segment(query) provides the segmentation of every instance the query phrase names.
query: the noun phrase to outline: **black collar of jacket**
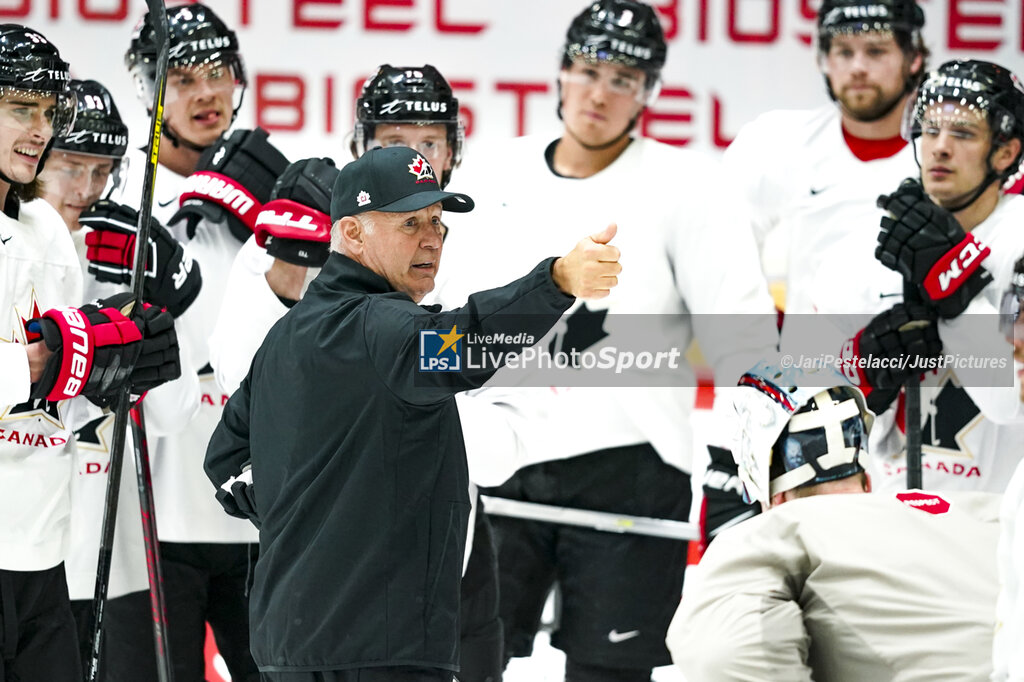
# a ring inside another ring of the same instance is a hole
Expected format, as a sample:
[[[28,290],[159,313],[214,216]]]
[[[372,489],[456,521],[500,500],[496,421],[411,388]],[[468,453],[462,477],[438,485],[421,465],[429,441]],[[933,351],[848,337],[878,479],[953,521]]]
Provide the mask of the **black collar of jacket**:
[[[324,289],[330,292],[360,292],[370,294],[392,294],[409,298],[406,294],[396,291],[385,278],[381,276],[350,258],[338,252],[332,250],[327,260],[315,282],[320,282]],[[442,307],[438,305],[421,306],[431,312],[439,312]]]

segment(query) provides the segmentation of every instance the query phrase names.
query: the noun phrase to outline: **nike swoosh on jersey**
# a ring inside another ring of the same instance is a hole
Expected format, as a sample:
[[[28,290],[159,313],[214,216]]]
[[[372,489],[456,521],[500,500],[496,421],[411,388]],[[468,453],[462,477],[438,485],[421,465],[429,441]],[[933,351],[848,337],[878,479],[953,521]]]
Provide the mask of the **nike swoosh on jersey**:
[[[158,200],[157,202],[160,207],[166,207],[170,205],[179,198],[177,197],[172,197],[172,198],[165,202],[161,201]]]
[[[832,186],[823,186],[825,187],[818,188],[810,187],[810,195],[817,195],[829,189]]]
[[[620,633],[614,629],[608,633],[608,640],[612,643],[619,643],[636,637],[640,635],[640,630],[634,630]]]
[[[13,238],[13,235],[5,237],[0,236],[0,241],[4,246],[8,242]]]

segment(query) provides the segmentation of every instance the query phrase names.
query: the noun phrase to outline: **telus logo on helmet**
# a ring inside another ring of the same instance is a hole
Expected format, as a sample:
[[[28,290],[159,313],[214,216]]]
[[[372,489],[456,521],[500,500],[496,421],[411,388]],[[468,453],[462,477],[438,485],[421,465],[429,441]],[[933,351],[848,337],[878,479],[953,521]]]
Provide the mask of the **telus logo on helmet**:
[[[636,45],[611,37],[610,42],[612,50],[638,58],[643,59],[650,59],[653,53],[651,48]]]
[[[977,92],[983,91],[984,87],[981,83],[969,79],[951,76],[941,76],[934,84],[935,87],[944,86],[955,88],[960,88]]]
[[[48,78],[52,80],[66,81],[71,80],[68,71],[61,71],[50,69],[40,68],[34,70],[28,71],[23,75],[22,80],[29,82],[37,82]]]
[[[378,110],[378,115],[388,115],[402,111],[403,107],[405,111],[410,112],[447,113],[447,102],[441,101],[423,101],[399,100],[395,99],[382,105]]]
[[[65,136],[64,142],[70,144],[79,144],[90,140],[95,143],[108,144],[116,146],[122,146],[127,145],[127,136],[83,130],[73,132]]]
[[[229,37],[225,36],[214,36],[216,37],[202,39],[193,41],[185,41],[173,46],[169,51],[169,59],[180,58],[188,52],[194,52],[194,53],[218,50],[231,47],[231,41]]]

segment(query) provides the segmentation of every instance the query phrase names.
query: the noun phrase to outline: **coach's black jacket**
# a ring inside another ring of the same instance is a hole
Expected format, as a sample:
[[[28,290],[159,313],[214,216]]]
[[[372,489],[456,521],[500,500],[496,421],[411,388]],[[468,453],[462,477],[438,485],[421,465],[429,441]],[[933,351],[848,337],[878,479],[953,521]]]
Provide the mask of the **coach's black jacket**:
[[[262,671],[313,671],[389,665],[415,665],[457,670],[459,631],[459,591],[469,505],[465,450],[454,393],[480,386],[495,370],[469,370],[453,373],[418,373],[419,329],[452,329],[472,334],[525,333],[540,339],[574,300],[557,289],[549,276],[553,258],[540,263],[531,274],[504,287],[473,295],[465,307],[445,313],[432,312],[391,289],[386,280],[344,256],[333,252],[303,299],[273,327],[255,357],[250,372],[226,406],[206,455],[206,472],[218,488],[251,460],[256,510],[261,521],[260,550],[250,602],[252,652]]]

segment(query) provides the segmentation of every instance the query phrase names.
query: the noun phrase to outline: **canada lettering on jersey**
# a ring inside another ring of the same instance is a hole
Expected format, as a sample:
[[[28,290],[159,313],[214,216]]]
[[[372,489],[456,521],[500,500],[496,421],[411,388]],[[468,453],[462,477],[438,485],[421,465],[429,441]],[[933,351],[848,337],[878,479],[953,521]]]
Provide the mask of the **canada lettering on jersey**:
[[[0,441],[6,441],[11,443],[36,447],[63,447],[67,441],[65,438],[53,436],[47,436],[37,433],[27,433],[11,429],[11,430],[0,428]]]

